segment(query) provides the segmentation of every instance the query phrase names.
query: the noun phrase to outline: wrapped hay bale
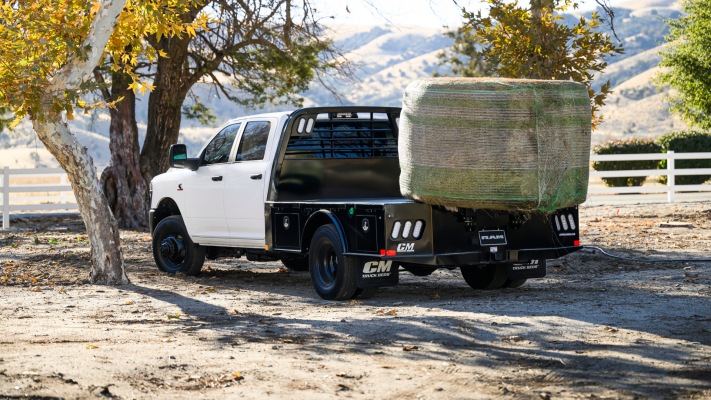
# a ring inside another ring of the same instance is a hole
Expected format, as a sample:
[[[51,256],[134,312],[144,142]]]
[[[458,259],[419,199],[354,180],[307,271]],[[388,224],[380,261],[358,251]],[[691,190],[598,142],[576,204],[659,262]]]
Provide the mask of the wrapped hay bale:
[[[400,187],[403,195],[426,203],[453,207],[550,212],[559,208],[576,205],[585,201],[587,195],[591,126],[591,108],[586,86],[575,82],[540,80],[522,80],[487,78],[431,78],[417,80],[408,85],[404,93],[399,135]]]

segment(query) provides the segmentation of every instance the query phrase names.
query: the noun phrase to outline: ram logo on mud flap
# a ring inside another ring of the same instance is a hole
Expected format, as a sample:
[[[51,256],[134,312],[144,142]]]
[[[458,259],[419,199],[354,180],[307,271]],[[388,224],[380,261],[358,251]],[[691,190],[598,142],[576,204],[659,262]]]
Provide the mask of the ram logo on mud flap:
[[[397,252],[404,252],[408,253],[410,252],[414,252],[414,249],[415,243],[401,243],[397,245]]]
[[[365,262],[363,270],[363,278],[369,278],[382,277],[389,276],[391,271],[392,265],[392,259],[387,261],[377,261]]]

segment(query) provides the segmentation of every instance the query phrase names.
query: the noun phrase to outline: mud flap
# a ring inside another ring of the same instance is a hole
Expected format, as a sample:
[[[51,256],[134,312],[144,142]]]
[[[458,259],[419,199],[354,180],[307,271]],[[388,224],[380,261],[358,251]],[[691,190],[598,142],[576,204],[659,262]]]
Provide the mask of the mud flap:
[[[508,264],[507,278],[510,280],[514,280],[536,278],[542,278],[546,276],[546,262],[545,258],[540,260],[532,260],[528,263],[524,264]]]
[[[362,289],[366,288],[397,285],[399,281],[399,264],[391,260],[374,259],[359,257],[355,259],[358,269],[357,286]]]

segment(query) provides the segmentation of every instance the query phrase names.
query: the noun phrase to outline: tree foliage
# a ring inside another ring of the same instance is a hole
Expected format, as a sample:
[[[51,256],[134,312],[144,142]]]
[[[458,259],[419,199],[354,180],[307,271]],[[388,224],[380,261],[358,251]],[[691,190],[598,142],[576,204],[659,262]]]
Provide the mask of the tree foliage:
[[[578,6],[570,0],[533,0],[530,8],[524,8],[516,3],[503,0],[488,0],[490,10],[486,16],[480,11],[475,13],[462,10],[466,22],[463,27],[449,34],[456,40],[452,50],[441,55],[442,63],[452,65],[454,74],[465,76],[496,76],[512,78],[571,80],[584,83],[588,87],[593,114],[593,127],[601,122],[599,111],[610,91],[609,81],[596,93],[591,87],[594,74],[601,71],[607,66],[606,57],[622,52],[622,47],[614,43],[612,39],[600,29],[603,20],[596,11],[589,20],[582,17],[572,26],[565,23],[561,13]]]
[[[685,15],[677,19],[668,21],[671,29],[667,39],[671,44],[666,50],[661,52],[663,58],[659,65],[668,68],[658,76],[658,83],[667,84],[677,92],[670,96],[671,111],[677,113],[688,123],[705,129],[711,129],[711,0],[686,0],[683,4]]]
[[[6,109],[14,114],[16,122],[30,114],[37,113],[46,88],[56,72],[72,57],[85,58],[92,47],[85,43],[86,35],[101,2],[89,0],[18,0],[3,2],[0,6],[0,88],[0,109]],[[116,24],[116,28],[105,48],[108,55],[123,62],[114,64],[113,69],[122,69],[134,78],[131,87],[143,91],[150,88],[149,83],[140,79],[133,71],[141,58],[154,62],[161,53],[143,41],[143,36],[151,34],[157,37],[195,34],[196,30],[206,26],[210,18],[201,14],[187,24],[179,19],[180,15],[193,2],[178,0],[138,0],[127,3]],[[78,87],[68,88],[52,97],[52,109],[57,112],[66,112],[67,118],[72,119],[74,108],[78,107],[87,111],[94,107],[105,106],[105,101],[88,105],[81,95],[96,87],[89,81],[83,81]]]

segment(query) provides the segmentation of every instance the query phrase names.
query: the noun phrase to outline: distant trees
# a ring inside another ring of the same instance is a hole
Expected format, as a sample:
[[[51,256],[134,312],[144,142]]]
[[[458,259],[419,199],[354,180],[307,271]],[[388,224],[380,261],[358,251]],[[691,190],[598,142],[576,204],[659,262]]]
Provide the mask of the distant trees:
[[[120,94],[125,104],[118,107],[121,111],[112,113],[111,136],[112,163],[102,177],[102,183],[122,227],[146,227],[149,204],[148,185],[151,179],[168,168],[168,149],[178,138],[183,113],[198,117],[210,117],[191,88],[198,82],[210,84],[214,93],[239,104],[250,106],[290,103],[298,105],[302,99],[298,96],[318,74],[340,65],[329,41],[322,40],[321,30],[308,0],[295,2],[291,0],[197,0],[180,13],[181,20],[188,23],[198,18],[203,10],[210,9],[210,18],[205,29],[197,29],[189,34],[170,38],[163,35],[151,34],[142,37],[160,56],[150,68],[153,89],[149,95],[146,137],[138,157],[139,146],[135,118],[135,99],[128,93]],[[112,85],[112,99],[125,85]],[[186,99],[191,99],[192,105],[185,107]],[[110,76],[113,83],[121,77]]]
[[[682,3],[686,14],[677,19],[668,21],[670,28],[670,33],[667,38],[670,43],[669,47],[660,53],[663,58],[659,65],[667,68],[657,76],[659,84],[665,84],[676,90],[675,94],[670,95],[671,111],[677,113],[688,123],[704,129],[711,129],[711,0],[686,0]]]
[[[621,45],[616,45],[609,36],[598,29],[603,22],[596,11],[589,20],[581,17],[576,24],[568,27],[560,14],[577,5],[568,0],[531,0],[529,8],[521,7],[518,3],[501,0],[488,0],[489,6],[488,14],[463,11],[463,16],[466,21],[463,27],[449,34],[456,40],[453,49],[440,55],[441,63],[452,65],[454,74],[464,76],[496,76],[513,78],[574,80],[587,85],[591,101],[593,126],[597,126],[601,121],[599,110],[610,91],[609,81],[596,92],[590,87],[595,73],[603,70],[607,65],[605,58],[623,51]]]

